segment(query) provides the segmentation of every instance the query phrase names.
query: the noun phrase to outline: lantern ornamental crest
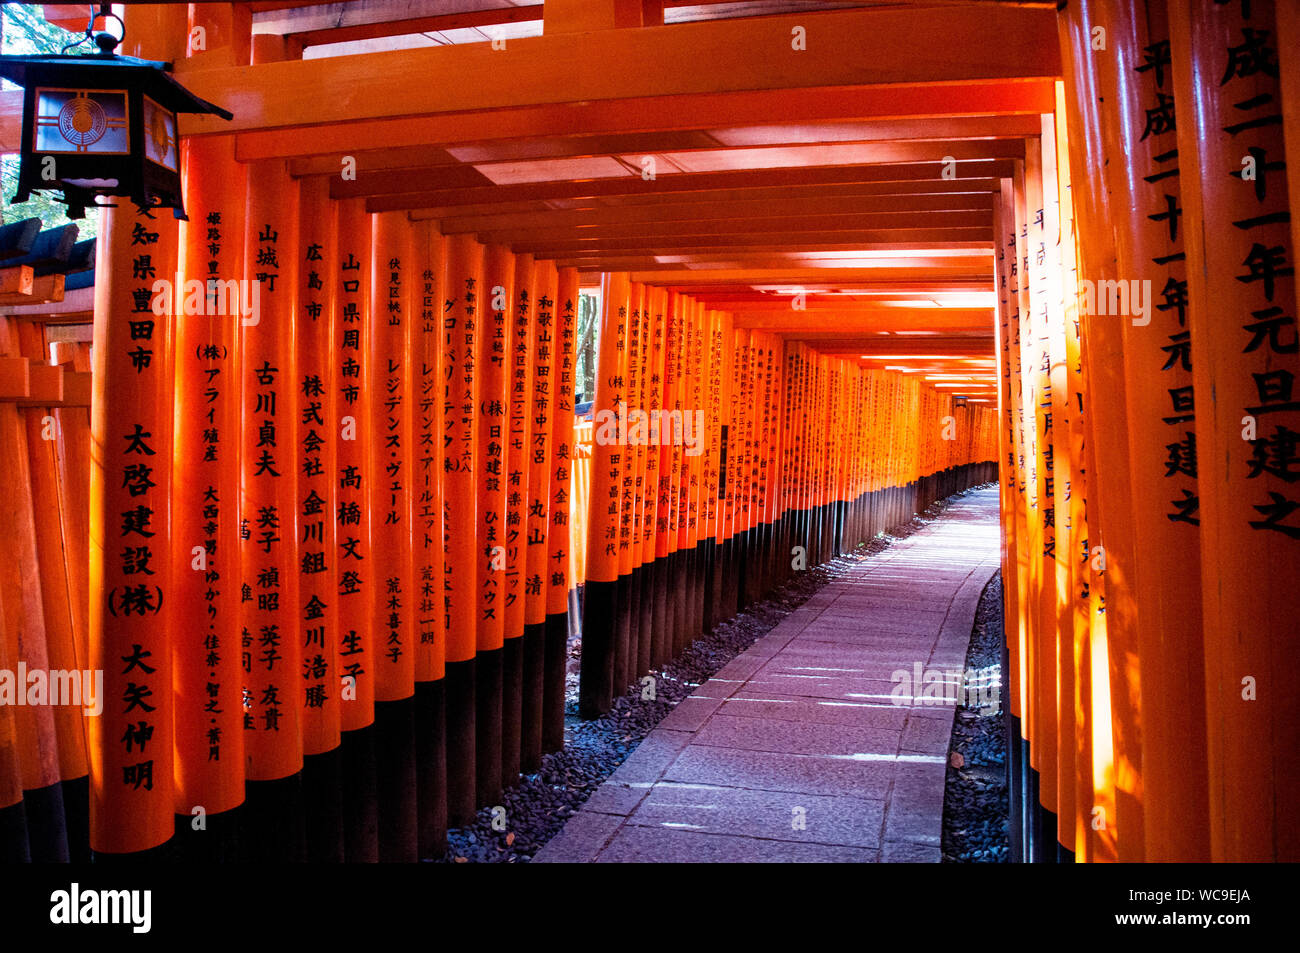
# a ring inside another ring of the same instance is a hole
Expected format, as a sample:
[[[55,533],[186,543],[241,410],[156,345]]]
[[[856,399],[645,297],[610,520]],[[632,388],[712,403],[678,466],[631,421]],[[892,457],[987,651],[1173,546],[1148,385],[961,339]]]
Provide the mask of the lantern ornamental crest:
[[[184,220],[179,155],[177,113],[211,113],[231,120],[233,114],[190,93],[170,75],[171,64],[102,52],[89,55],[0,55],[0,75],[24,88],[23,129],[18,187],[12,203],[25,202],[33,192],[61,192],[70,219],[83,218],[85,207],[98,205],[97,196],[127,196],[142,208],[172,208],[176,217]]]

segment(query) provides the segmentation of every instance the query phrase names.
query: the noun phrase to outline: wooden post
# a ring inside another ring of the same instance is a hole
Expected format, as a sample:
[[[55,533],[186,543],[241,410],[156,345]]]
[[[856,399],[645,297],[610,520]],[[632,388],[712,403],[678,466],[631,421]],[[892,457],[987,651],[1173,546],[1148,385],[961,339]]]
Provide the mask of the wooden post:
[[[558,270],[553,316],[555,326],[551,375],[553,391],[553,428],[551,438],[551,455],[554,462],[550,480],[550,527],[548,533],[548,582],[543,711],[543,749],[556,752],[563,747],[570,579],[568,574],[569,554],[574,544],[569,516],[574,460],[573,446],[576,345],[576,311],[579,299],[578,273],[575,268],[565,267]]]
[[[535,635],[532,664],[527,663],[529,641],[526,637],[524,578],[526,570],[526,549],[524,543],[530,469],[528,465],[529,414],[531,407],[534,374],[533,357],[535,330],[532,318],[532,287],[535,264],[532,255],[516,255],[508,319],[512,324],[507,364],[509,397],[507,442],[505,522],[502,531],[506,562],[503,584],[504,637],[503,680],[503,722],[509,730],[503,736],[502,785],[513,784],[520,771],[533,772],[540,764],[543,685],[543,666],[540,642]]]
[[[1277,679],[1300,648],[1300,594],[1293,582],[1300,563],[1300,497],[1296,490],[1295,438],[1300,429],[1300,393],[1294,385],[1300,366],[1296,327],[1295,252],[1284,163],[1289,164],[1282,121],[1274,4],[1222,5],[1200,0],[1169,0],[1173,95],[1180,108],[1177,138],[1188,289],[1187,330],[1195,395],[1197,457],[1215,464],[1198,470],[1196,500],[1176,507],[1177,512],[1200,519],[1211,860],[1220,861],[1288,861],[1300,858],[1300,825],[1296,824],[1300,770],[1294,756],[1300,719],[1300,699]],[[1182,337],[1170,345],[1175,356],[1186,353]]]
[[[256,323],[241,323],[239,380],[242,409],[240,439],[241,633],[244,679],[245,776],[251,782],[268,782],[249,787],[250,821],[257,833],[246,845],[255,857],[298,857],[305,846],[299,772],[302,766],[301,707],[296,696],[302,653],[298,621],[297,502],[296,485],[297,416],[294,412],[298,228],[297,188],[281,161],[269,160],[249,169],[244,231],[244,276],[258,283],[260,302]]]
[[[583,657],[580,675],[580,714],[585,718],[597,718],[610,708],[613,699],[618,583],[618,537],[622,467],[619,447],[602,432],[622,396],[618,307],[627,289],[627,276],[608,272],[601,279],[601,319],[593,412],[593,440],[587,551],[587,571],[583,616]]]
[[[375,724],[380,860],[414,862],[418,857],[414,703],[413,699],[416,662],[412,570],[413,523],[411,484],[413,441],[412,422],[412,286],[417,277],[413,266],[411,225],[404,213],[386,212],[371,216],[372,236],[370,310],[366,357],[374,384],[371,407],[374,438],[369,444],[371,481],[366,495],[371,517],[372,573],[376,587],[371,625],[375,640]]]
[[[331,385],[334,389],[339,437],[336,454],[335,497],[338,649],[344,782],[345,858],[350,862],[372,862],[378,859],[378,830],[373,731],[377,650],[372,625],[378,582],[372,567],[370,485],[375,478],[368,448],[374,439],[372,395],[375,375],[366,349],[370,319],[372,227],[362,201],[350,199],[337,204],[337,248],[329,271],[335,305],[336,343],[332,351]]]
[[[1114,812],[1101,820],[1114,834],[1120,862],[1141,861],[1144,856],[1143,759],[1138,651],[1139,607],[1132,593],[1137,558],[1132,533],[1132,510],[1122,335],[1114,317],[1088,314],[1085,308],[1080,318],[1087,386],[1084,413],[1098,466],[1089,470],[1096,478],[1089,491],[1089,558],[1104,568],[1098,607],[1105,617],[1092,628],[1094,651],[1103,643],[1100,628],[1104,621],[1113,759]],[[1113,260],[1114,233],[1104,224],[1111,220],[1111,206],[1105,183],[1105,167],[1112,154],[1102,138],[1102,114],[1118,95],[1107,73],[1092,70],[1092,9],[1077,3],[1065,9],[1059,19],[1064,60],[1069,66],[1065,76],[1072,186],[1087,214],[1079,216],[1079,279],[1096,283],[1118,280]],[[1094,669],[1094,699],[1101,686]],[[1094,764],[1101,764],[1098,751],[1094,750]]]
[[[422,858],[439,856],[445,849],[447,824],[445,659],[447,637],[442,601],[444,570],[444,517],[443,494],[445,411],[443,346],[444,276],[444,239],[431,222],[414,223],[413,274],[418,276],[412,306],[418,320],[413,326],[413,374],[414,452],[411,488],[413,504],[412,580],[418,591],[416,622],[416,718],[417,796],[419,815],[418,850]]]
[[[476,644],[477,490],[475,478],[479,465],[478,429],[480,328],[482,305],[483,248],[470,235],[458,234],[447,238],[443,349],[445,388],[445,417],[444,515],[445,539],[444,602],[447,634],[446,677],[448,818],[453,826],[470,822],[478,805],[475,789],[476,731],[475,664]]]
[[[513,255],[504,246],[494,245],[486,247],[480,315],[478,426],[479,449],[477,542],[475,587],[477,604],[476,619],[477,786],[479,802],[496,802],[502,788],[503,696],[504,583],[506,568],[506,479],[507,475],[510,330],[515,266]],[[511,734],[518,734],[518,723],[511,725]]]
[[[532,420],[535,400],[538,325],[536,315],[540,266],[530,257],[516,257],[515,320],[517,332],[514,346],[516,359],[511,406],[511,437],[512,498],[509,560],[513,592],[517,594],[512,608],[522,632],[523,700],[521,714],[521,769],[530,772],[539,768],[543,751],[543,728],[545,681],[545,629],[543,624],[528,622],[526,589],[529,555],[527,536],[532,495],[532,440],[535,432]]]
[[[554,508],[550,484],[554,464],[552,445],[556,399],[557,360],[560,344],[557,329],[558,272],[553,261],[536,262],[534,275],[536,302],[534,317],[536,327],[533,354],[533,389],[527,421],[528,506],[525,530],[526,569],[524,578],[525,620],[540,645],[542,666],[541,733],[543,748],[548,734],[554,737],[555,725],[548,725],[546,701],[547,615],[547,590],[554,539],[550,533],[550,521]]]
[[[210,138],[187,142],[182,159],[189,221],[181,228],[180,286],[174,288],[169,310],[176,316],[174,441],[171,509],[177,543],[170,554],[173,577],[172,616],[189,634],[173,643],[177,784],[175,813],[184,817],[200,806],[206,814],[202,837],[187,838],[199,855],[220,859],[238,829],[224,830],[222,814],[243,804],[245,792],[243,693],[244,675],[240,640],[241,584],[239,520],[241,404],[239,329],[252,302],[238,283],[244,276],[245,167],[235,162],[233,138]]]
[[[329,199],[326,179],[317,177],[302,180],[299,198],[297,369],[293,393],[300,434],[296,447],[299,585],[297,615],[303,658],[301,689],[305,797],[307,806],[308,856],[314,861],[339,862],[344,859],[341,734],[343,701],[341,697],[337,502],[340,396],[332,372],[338,334],[337,287],[331,279],[337,260],[337,206]]]

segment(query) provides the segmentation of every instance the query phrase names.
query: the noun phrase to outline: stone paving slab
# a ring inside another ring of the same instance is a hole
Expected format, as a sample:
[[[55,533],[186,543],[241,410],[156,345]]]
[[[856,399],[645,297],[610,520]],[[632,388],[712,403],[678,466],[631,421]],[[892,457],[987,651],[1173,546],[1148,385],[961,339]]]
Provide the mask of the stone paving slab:
[[[954,707],[922,696],[921,686],[910,685],[917,667],[948,682],[960,677],[979,596],[998,565],[997,490],[970,493],[932,523],[828,584],[674,709],[536,856],[533,862],[939,862],[944,786]]]
[[[881,761],[874,762],[853,760],[853,756],[815,756],[731,749],[692,744],[687,746],[665,773],[665,780],[775,791],[883,799],[887,797],[892,779],[893,755],[883,755]]]
[[[843,725],[833,726],[817,723],[766,719],[758,717],[741,717],[718,713],[694,737],[693,744],[735,749],[809,755],[848,756],[860,753],[895,753],[899,750],[901,733],[896,730]]]
[[[750,837],[720,835],[697,831],[625,825],[597,857],[597,862],[668,863],[837,863],[872,862],[878,859],[879,851],[852,847],[799,843]],[[552,861],[539,853],[534,861]]]
[[[783,793],[715,786],[665,782],[655,786],[653,794],[642,801],[628,819],[628,824],[777,840],[874,849],[880,846],[884,823],[884,800]]]
[[[717,710],[725,714],[779,720],[886,729],[901,732],[907,722],[908,709],[883,702],[865,702],[833,700],[741,691],[725,701]]]

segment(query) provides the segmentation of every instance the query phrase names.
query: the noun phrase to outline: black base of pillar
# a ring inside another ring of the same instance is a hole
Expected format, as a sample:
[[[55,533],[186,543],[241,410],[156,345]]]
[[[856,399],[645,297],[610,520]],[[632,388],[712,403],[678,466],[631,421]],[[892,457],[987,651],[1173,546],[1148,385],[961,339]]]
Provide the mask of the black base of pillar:
[[[711,537],[699,543],[700,550],[698,563],[701,582],[702,597],[701,628],[704,633],[712,632],[719,622],[715,590],[716,564],[716,541]]]
[[[343,759],[341,747],[336,747],[330,751],[304,756],[303,782],[306,798],[306,819],[308,860],[317,863],[342,863],[345,858],[345,842],[342,785],[342,771]]]
[[[649,669],[660,670],[672,656],[672,640],[671,615],[669,611],[668,588],[670,578],[668,556],[658,558],[651,564],[653,568],[653,618],[651,628],[651,653]]]
[[[425,858],[438,858],[446,851],[447,831],[445,681],[441,678],[437,681],[417,683],[415,693],[416,707],[417,783],[417,797],[419,817],[418,845],[420,857]]]
[[[1057,817],[1056,813],[1039,804],[1038,809],[1039,820],[1038,825],[1040,838],[1035,847],[1035,863],[1055,863],[1057,859]]]
[[[637,651],[634,661],[634,680],[651,671],[654,639],[654,614],[657,579],[658,575],[655,562],[648,562],[639,568],[641,583],[638,598],[633,610],[638,616],[638,630]]]
[[[1023,840],[1023,800],[1019,737],[1020,719],[1008,711],[1006,717],[1006,734],[1008,797],[1009,816],[1008,820],[1009,842],[1009,861],[1013,863],[1022,863],[1026,861]],[[1004,663],[1002,671],[1008,671],[1005,663],[1006,653],[1004,648]]]
[[[373,724],[353,731],[342,731],[340,744],[343,768],[342,792],[345,836],[344,858],[347,863],[375,863],[379,860],[378,837],[378,807]]]
[[[522,636],[505,639],[502,652],[502,705],[501,788],[507,789],[517,785],[521,771],[521,749],[524,684],[524,642]]]
[[[521,748],[520,763],[521,771],[531,774],[539,769],[543,750],[543,734],[545,699],[545,623],[526,624],[523,638],[523,693],[524,699],[521,717]]]
[[[243,862],[262,863],[303,862],[307,860],[305,817],[305,801],[301,771],[286,777],[272,780],[246,781],[242,831]]]
[[[503,694],[503,649],[479,650],[476,657],[476,806],[495,805],[499,802],[501,793],[501,763]]]
[[[446,663],[446,751],[448,822],[451,827],[459,827],[469,823],[474,819],[478,805],[476,790],[476,658]]]
[[[774,525],[770,523],[762,523],[756,528],[757,580],[757,587],[755,595],[755,600],[763,598],[774,588],[774,576],[772,562]]]
[[[243,854],[245,837],[243,819],[245,811],[244,804],[230,810],[204,816],[201,829],[195,829],[196,817],[192,814],[176,814],[175,819],[174,836],[168,843],[172,858],[178,862],[198,864],[222,864],[239,863]],[[311,854],[311,838],[310,818],[306,818],[303,824],[307,826],[309,858],[315,859]]]
[[[92,862],[98,866],[129,866],[145,868],[171,864],[175,862],[175,853],[172,840],[170,839],[162,844],[149,849],[127,853],[112,853],[92,851]]]
[[[23,791],[23,800],[26,807],[28,839],[32,863],[66,863],[69,859],[62,784],[57,782],[41,788]]]
[[[0,808],[0,863],[26,863],[31,861],[25,807],[23,801]]]
[[[691,644],[699,635],[699,622],[696,616],[696,589],[698,582],[697,553],[693,546],[680,551],[682,563],[682,574],[679,594],[683,632],[683,640],[682,649]]]
[[[582,662],[580,670],[579,699],[579,715],[585,719],[599,718],[612,706],[616,632],[616,613],[618,586],[617,582],[602,582],[589,580],[585,583],[582,628]]]
[[[412,863],[418,861],[418,815],[416,787],[414,701],[412,697],[407,699],[376,702],[374,730],[375,738],[377,790],[379,799],[378,814],[378,844],[380,861],[386,863]]]
[[[690,624],[694,633],[693,638],[699,638],[709,630],[705,628],[705,606],[708,596],[705,562],[705,541],[698,540],[690,554],[694,568],[690,577]]]
[[[686,590],[687,566],[685,551],[679,550],[669,555],[670,576],[668,592],[668,610],[672,617],[673,637],[673,645],[672,658],[679,656],[691,640],[688,625],[685,594]]]
[[[737,599],[736,582],[736,564],[735,559],[736,549],[735,536],[723,541],[719,549],[720,579],[718,595],[719,621],[726,622],[736,614]]]
[[[641,606],[643,599],[644,574],[638,565],[629,572],[627,619],[628,617],[628,644],[626,684],[632,684],[638,676],[638,665],[640,653],[641,625]],[[625,684],[623,690],[627,690]],[[618,689],[616,684],[616,695]]]
[[[63,781],[63,796],[67,830],[70,861],[74,863],[88,863],[91,858],[89,843],[89,776]]]
[[[569,620],[567,612],[548,615],[545,625],[542,728],[541,744],[543,752],[554,752],[563,748],[565,739],[565,695],[568,649]]]
[[[632,610],[632,577],[629,573],[619,576],[616,587],[614,622],[615,627],[614,640],[614,656],[613,679],[611,689],[613,698],[625,692],[630,675],[629,654],[631,650],[630,642]]]
[[[1025,816],[1027,829],[1026,833],[1027,855],[1031,863],[1043,863],[1042,813],[1039,801],[1040,787],[1039,772],[1033,768],[1030,756],[1031,746],[1026,741],[1024,763],[1027,767],[1026,790],[1027,802]]]

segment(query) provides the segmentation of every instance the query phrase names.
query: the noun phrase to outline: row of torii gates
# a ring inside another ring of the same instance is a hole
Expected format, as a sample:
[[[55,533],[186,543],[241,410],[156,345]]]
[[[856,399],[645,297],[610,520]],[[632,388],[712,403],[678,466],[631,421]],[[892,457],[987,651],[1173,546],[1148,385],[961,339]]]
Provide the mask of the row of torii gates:
[[[0,321],[0,446],[5,468],[0,670],[102,671],[102,713],[0,697],[0,851],[13,858],[412,860],[439,855],[447,835],[564,743],[566,650],[575,586],[583,586],[581,716],[601,715],[629,685],[790,576],[800,547],[811,564],[853,547],[960,488],[1000,480],[1014,844],[1024,860],[1297,860],[1297,701],[1280,680],[1299,641],[1300,476],[1290,151],[1300,150],[1300,11],[1291,3],[1147,0],[1059,4],[929,3],[664,25],[664,4],[546,0],[541,37],[302,60],[302,39],[250,32],[252,15],[292,3],[129,6],[126,42],[236,117],[183,123],[186,223],[121,207],[102,211],[92,308],[81,315],[21,307]],[[733,164],[654,176],[486,176],[464,164],[476,149],[523,163],[567,155],[619,152],[741,123]],[[93,316],[93,398],[88,408],[48,382],[50,329]],[[599,281],[601,312],[592,427],[574,421],[578,289]],[[212,279],[258,281],[257,314],[194,314],[183,293]],[[762,287],[781,255],[799,259],[807,311]],[[637,426],[642,411],[677,412],[698,442]],[[178,293],[160,306],[159,278]]]

